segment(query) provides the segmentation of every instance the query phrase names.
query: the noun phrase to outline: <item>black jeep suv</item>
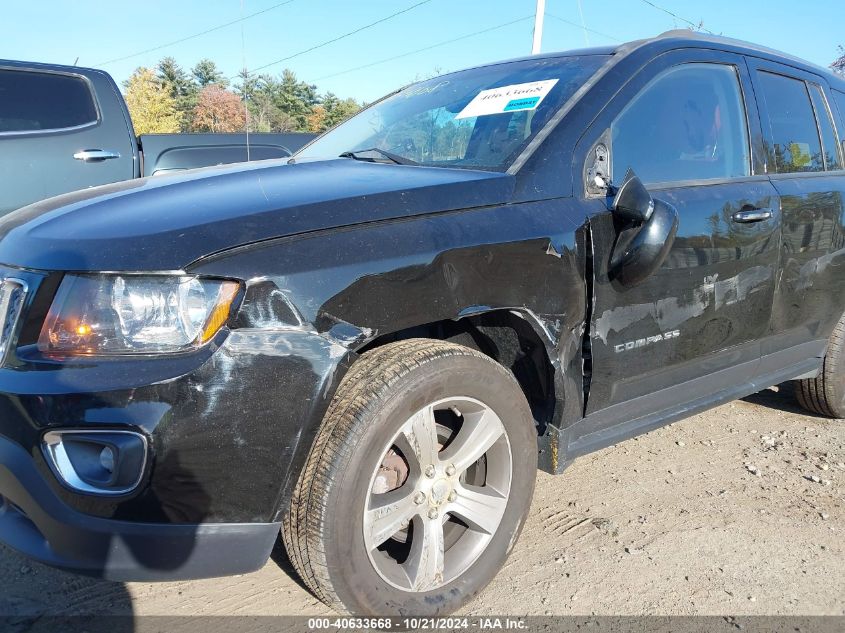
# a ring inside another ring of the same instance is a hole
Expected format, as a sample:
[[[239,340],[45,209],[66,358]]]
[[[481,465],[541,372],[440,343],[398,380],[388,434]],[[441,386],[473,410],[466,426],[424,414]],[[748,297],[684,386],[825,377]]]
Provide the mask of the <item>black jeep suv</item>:
[[[249,572],[265,564],[280,531],[293,563],[312,592],[337,609],[362,614],[436,614],[452,611],[481,590],[503,564],[528,513],[537,466],[557,474],[578,456],[777,383],[794,379],[800,403],[821,415],[845,417],[845,156],[845,81],[797,59],[741,42],[675,32],[621,46],[537,56],[449,74],[398,90],[310,144],[291,159],[213,168],[80,191],[23,208],[0,221],[0,541],[46,564],[120,580],[193,578]]]

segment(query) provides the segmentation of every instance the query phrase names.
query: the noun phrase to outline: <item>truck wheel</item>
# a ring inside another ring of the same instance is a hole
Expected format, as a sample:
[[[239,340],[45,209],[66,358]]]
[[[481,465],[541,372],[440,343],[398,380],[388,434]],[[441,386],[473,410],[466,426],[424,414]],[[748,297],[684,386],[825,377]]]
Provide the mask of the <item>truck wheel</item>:
[[[835,327],[830,339],[822,370],[818,377],[800,380],[795,382],[795,392],[799,404],[810,412],[834,418],[845,418],[845,314]]]
[[[360,615],[434,615],[450,613],[477,594],[498,572],[517,539],[530,507],[536,473],[537,443],[533,421],[525,396],[509,371],[485,355],[465,347],[435,340],[413,339],[385,345],[361,355],[341,382],[326,414],[283,520],[283,539],[293,565],[311,591],[335,610]]]

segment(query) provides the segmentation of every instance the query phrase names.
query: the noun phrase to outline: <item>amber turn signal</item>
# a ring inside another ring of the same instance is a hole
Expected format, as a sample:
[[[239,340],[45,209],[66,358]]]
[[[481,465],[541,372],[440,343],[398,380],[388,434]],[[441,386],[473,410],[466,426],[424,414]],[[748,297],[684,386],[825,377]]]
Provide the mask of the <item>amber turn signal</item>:
[[[239,283],[228,281],[222,283],[219,290],[217,303],[208,318],[202,332],[200,339],[200,343],[206,343],[216,334],[229,318],[232,304],[236,298],[239,288]]]

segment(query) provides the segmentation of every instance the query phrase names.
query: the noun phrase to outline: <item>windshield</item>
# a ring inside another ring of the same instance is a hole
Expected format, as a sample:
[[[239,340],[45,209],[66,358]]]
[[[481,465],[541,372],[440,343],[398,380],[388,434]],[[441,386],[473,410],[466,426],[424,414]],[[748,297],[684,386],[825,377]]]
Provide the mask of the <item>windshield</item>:
[[[411,85],[366,109],[305,147],[295,158],[332,158],[340,156],[365,160],[385,160],[388,156],[423,165],[504,171],[556,112],[607,60],[607,56],[591,55],[520,61],[462,71]]]

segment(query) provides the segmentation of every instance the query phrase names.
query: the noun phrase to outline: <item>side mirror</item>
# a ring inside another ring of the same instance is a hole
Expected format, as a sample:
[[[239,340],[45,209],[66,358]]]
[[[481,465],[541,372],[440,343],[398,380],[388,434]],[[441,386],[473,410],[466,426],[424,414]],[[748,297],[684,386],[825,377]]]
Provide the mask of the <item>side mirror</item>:
[[[679,226],[679,217],[674,207],[658,199],[653,213],[649,220],[639,228],[628,229],[621,234],[612,254],[610,264],[610,277],[627,287],[634,286],[646,280],[663,264],[674,242]]]
[[[631,169],[629,169],[622,184],[618,189],[611,208],[614,214],[627,223],[633,223],[637,225],[643,224],[650,219],[654,211],[654,202],[650,194],[641,181]]]
[[[679,226],[679,217],[676,209],[671,205],[661,200],[654,200],[639,178],[629,170],[613,201],[612,210],[614,216],[622,220],[625,226],[621,231],[611,254],[609,270],[610,277],[624,286],[631,287],[643,282],[655,272],[664,262],[674,242]]]

